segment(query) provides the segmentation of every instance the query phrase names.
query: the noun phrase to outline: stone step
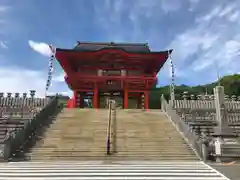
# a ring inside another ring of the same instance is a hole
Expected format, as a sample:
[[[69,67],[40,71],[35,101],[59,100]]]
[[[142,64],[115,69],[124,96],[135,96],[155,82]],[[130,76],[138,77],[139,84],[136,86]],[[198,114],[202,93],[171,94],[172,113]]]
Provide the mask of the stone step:
[[[37,151],[35,152],[44,153],[67,152],[75,153],[80,152],[78,153],[85,152],[106,152],[106,148],[94,148],[76,149],[54,149],[48,150],[50,149],[44,149],[40,148],[35,150]],[[182,151],[180,152],[176,150],[160,150],[162,149],[157,150],[145,149],[141,150],[137,150],[133,151],[130,149],[119,149],[118,147],[117,152],[122,153],[122,152],[133,153],[150,153],[173,154],[177,154],[175,153],[182,154],[194,154],[193,152],[189,151]]]
[[[157,160],[164,161],[182,161],[180,160],[189,161],[195,161],[199,159],[193,156],[187,157],[177,157],[173,156],[169,157],[149,156],[109,156],[98,156],[100,155],[94,156],[74,156],[70,155],[72,156],[54,156],[42,157],[42,158],[38,156],[37,157],[31,156],[30,159],[36,161],[95,161],[99,160],[108,161],[120,160],[125,161],[141,161],[148,160],[153,161]]]
[[[106,159],[106,146],[108,119],[108,111],[98,111],[86,109],[82,110],[65,110],[58,116],[56,121],[52,124],[39,142],[29,155],[35,160],[38,159],[56,159],[60,158],[65,160],[69,159],[73,160],[80,159],[78,160],[91,158],[89,159],[99,158]],[[163,114],[156,111],[152,112],[146,112],[131,110],[119,110],[117,113],[117,151],[119,152],[113,155],[117,158],[123,158],[138,159],[145,158],[154,160],[154,158],[161,159],[197,159],[197,157],[192,150],[172,124]]]
[[[153,151],[147,150],[143,150],[133,151],[126,149],[128,150],[121,150],[117,149],[117,152],[120,153],[126,153],[145,154],[160,154],[158,155],[167,154],[177,154],[181,155],[186,154],[191,154],[193,155],[194,153],[190,151],[179,152],[177,151],[164,151],[158,150],[160,151],[155,150]],[[37,150],[34,152],[39,153],[49,153],[47,154],[54,153],[77,153],[94,152],[106,152],[106,148],[101,148],[103,149],[97,148],[99,149],[90,148],[88,149],[83,149],[73,150],[75,149],[61,150],[63,149],[59,150],[55,149],[56,150]]]
[[[158,159],[160,158],[164,158],[166,159],[168,158],[173,160],[180,159],[199,159],[195,156],[190,154],[189,155],[167,154],[160,154],[162,155],[156,154],[142,154],[144,153],[139,154],[123,153],[118,153],[120,154],[115,154],[110,157],[124,157],[135,158],[139,158],[140,161],[142,157],[143,158],[150,158],[154,157]],[[109,156],[105,153],[107,152],[95,152],[93,153],[83,153],[79,154],[75,153],[58,153],[46,154],[48,153],[31,154],[31,157],[38,157],[41,159],[47,159],[51,157],[69,157],[71,161],[71,157],[80,157],[78,158],[86,157],[84,158],[91,157],[102,157]]]
[[[52,157],[72,157],[70,156],[77,157],[91,157],[104,156],[108,156],[105,151],[98,151],[100,152],[87,153],[89,152],[83,153],[40,153],[35,155],[30,153],[32,156],[33,157],[45,158]],[[193,158],[197,159],[196,156],[189,154],[190,155],[172,154],[160,154],[162,155],[156,154],[144,154],[124,153],[118,153],[110,156],[113,157],[162,157],[174,159],[175,158]],[[43,157],[41,157],[37,155],[41,155]]]
[[[107,144],[105,143],[93,143],[85,144],[85,146],[81,146],[80,144],[73,144],[61,143],[63,144],[57,143],[59,144],[45,144],[41,145],[41,148],[44,149],[54,149],[59,148],[68,149],[77,148],[79,149],[91,147],[99,147],[103,148],[107,146]],[[117,145],[117,148],[120,149],[153,149],[169,150],[173,149],[177,151],[187,150],[191,150],[191,148],[187,146],[170,146],[166,147],[157,145],[156,146],[136,145],[131,145],[129,146],[124,144],[121,144]]]

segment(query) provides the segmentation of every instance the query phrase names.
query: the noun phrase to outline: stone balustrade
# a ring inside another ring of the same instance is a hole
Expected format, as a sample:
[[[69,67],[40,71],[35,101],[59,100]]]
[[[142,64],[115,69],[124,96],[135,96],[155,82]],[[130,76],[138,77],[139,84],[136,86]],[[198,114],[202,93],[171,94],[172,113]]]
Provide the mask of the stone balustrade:
[[[174,100],[169,102],[168,106],[172,107],[172,110],[176,112],[179,117],[196,135],[198,137],[201,139],[206,139],[203,141],[208,143],[208,155],[215,157],[216,160],[221,161],[227,158],[239,158],[240,142],[236,141],[236,135],[240,136],[240,96],[233,95],[231,96],[224,94],[224,87],[218,85],[214,90],[214,95],[210,94],[202,94],[198,95],[194,94],[190,94],[187,92],[183,92],[179,99]],[[168,109],[167,104],[162,109]],[[220,152],[216,153],[217,149]],[[164,106],[164,103],[161,104]]]
[[[31,117],[38,112],[49,103],[50,99],[46,98],[36,98],[35,95],[36,91],[34,90],[30,90],[29,95],[28,93],[24,93],[20,94],[21,93],[17,92],[15,94],[10,92],[6,93],[0,93],[0,117],[5,118],[11,118],[15,117],[15,114],[18,118],[20,117],[31,116]]]

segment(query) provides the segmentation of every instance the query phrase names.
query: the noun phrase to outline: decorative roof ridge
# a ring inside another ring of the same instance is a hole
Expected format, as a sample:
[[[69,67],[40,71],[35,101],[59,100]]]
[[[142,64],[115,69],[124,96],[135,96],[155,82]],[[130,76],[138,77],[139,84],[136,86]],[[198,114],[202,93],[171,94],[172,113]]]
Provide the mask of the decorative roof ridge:
[[[148,46],[148,43],[128,43],[118,42],[120,43],[116,42],[98,42],[82,41],[77,41],[77,45],[76,43],[75,47],[81,44],[85,44],[98,45],[104,45],[115,46],[113,45],[122,46]]]

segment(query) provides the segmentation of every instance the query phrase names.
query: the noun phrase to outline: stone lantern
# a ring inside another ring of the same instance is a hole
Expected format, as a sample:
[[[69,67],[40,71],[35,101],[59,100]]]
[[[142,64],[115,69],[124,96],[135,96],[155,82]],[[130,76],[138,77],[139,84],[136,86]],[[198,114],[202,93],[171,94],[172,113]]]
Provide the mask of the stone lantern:
[[[9,92],[7,94],[7,98],[11,98],[12,94],[13,93]]]
[[[190,100],[195,100],[195,95],[193,94],[191,94],[190,98],[192,99]]]
[[[34,90],[30,90],[30,94],[31,98],[34,98],[36,91]]]
[[[184,100],[187,100],[188,96],[188,92],[186,90],[184,93],[183,91],[183,96],[182,96]]]
[[[27,98],[27,93],[23,93],[23,99]]]
[[[20,93],[16,92],[18,93],[15,93],[15,98],[19,98]]]

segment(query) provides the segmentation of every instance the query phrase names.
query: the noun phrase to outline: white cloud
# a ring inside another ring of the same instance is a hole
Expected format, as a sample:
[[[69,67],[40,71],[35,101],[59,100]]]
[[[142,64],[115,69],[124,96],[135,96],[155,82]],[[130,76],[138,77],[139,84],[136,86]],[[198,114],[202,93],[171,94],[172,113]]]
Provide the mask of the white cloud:
[[[163,3],[161,3],[162,9],[165,11],[163,12],[169,13],[167,12],[175,11],[181,8],[181,1],[177,0],[164,0],[160,1]]]
[[[0,41],[0,47],[6,49],[8,49],[8,45],[7,47],[6,42]]]
[[[46,80],[44,79],[45,77],[43,73],[39,71],[30,70],[28,69],[24,69],[17,67],[11,66],[5,67],[1,66],[0,69],[0,84],[2,84],[1,89],[0,91],[5,93],[10,92],[14,93],[17,92],[23,93],[24,92],[29,92],[29,90],[36,90],[36,95],[39,97],[43,97],[45,93],[45,86]]]
[[[28,43],[31,48],[35,51],[45,56],[46,56],[50,57],[52,54],[52,52],[48,44],[41,42],[37,42],[30,40],[29,39]]]
[[[64,75],[65,77],[64,73],[57,76],[54,76],[52,80],[56,82],[65,82]]]
[[[196,4],[201,0],[189,0],[190,4]]]
[[[240,15],[239,11],[235,11],[234,13],[229,15],[229,18],[228,16],[229,21],[234,22],[236,22],[239,18],[239,13]]]
[[[210,13],[208,13],[203,16],[198,18],[197,20],[209,21],[213,19],[213,18],[218,16],[222,9],[222,7],[223,6],[219,5],[215,7],[213,7],[215,8],[211,10]]]
[[[219,35],[205,30],[204,27],[200,26],[197,26],[197,28],[194,28],[186,30],[184,33],[177,35],[175,39],[170,43],[169,47],[171,47],[175,49],[174,53],[173,51],[173,56],[178,58],[176,59],[178,59],[177,63],[184,63],[185,59],[190,56],[196,53],[202,49],[205,50],[207,50],[212,47],[212,46],[218,39]]]
[[[6,25],[6,20],[8,16],[9,8],[9,7],[1,5],[1,2],[0,5],[0,28],[1,26],[0,31],[0,39],[2,38],[1,36],[5,33]]]
[[[0,13],[3,13],[7,11],[7,9],[8,11],[10,7],[8,6],[7,6],[0,5]]]
[[[200,1],[201,0],[189,0],[190,5],[189,10],[189,11],[193,11],[197,6]]]
[[[238,16],[238,11],[233,11],[238,8],[236,7],[239,6],[235,3],[233,3],[226,5],[222,5],[224,4],[218,3],[220,4],[216,6],[203,16],[200,17],[196,20],[199,21],[210,21],[214,19],[215,18],[226,18],[230,20],[231,21],[235,21],[235,20]]]
[[[186,80],[191,80],[194,78],[195,82],[206,82],[207,79],[212,80],[216,75],[216,66],[219,66],[220,71],[221,75],[225,75],[233,73],[239,72],[239,63],[238,61],[240,53],[240,32],[238,32],[238,24],[231,22],[236,22],[238,17],[238,11],[234,11],[236,8],[236,4],[231,4],[225,7],[221,4],[219,4],[212,9],[212,10],[200,17],[196,17],[195,24],[191,27],[187,29],[182,33],[177,35],[172,41],[168,47],[171,47],[176,50],[173,53],[173,59],[176,59],[176,64],[177,68],[182,70],[177,74]]]
[[[225,16],[231,13],[235,8],[235,4],[230,4],[226,6],[225,6],[219,14],[218,16],[221,17]]]
[[[70,90],[68,91],[57,92],[57,93],[65,96],[69,96],[71,99],[73,96],[73,91]],[[56,92],[49,92],[48,95],[56,95]]]
[[[0,84],[2,84],[0,91],[5,93],[10,92],[14,93],[18,92],[22,93],[26,92],[29,93],[29,90],[36,90],[36,96],[39,97],[44,97],[45,95],[46,76],[47,76],[45,72],[28,69],[24,69],[19,67],[13,66],[1,66],[0,69]],[[72,96],[72,92],[67,86],[67,85],[62,84],[58,84],[56,83],[63,82],[60,78],[62,76],[58,76],[55,80],[59,80],[60,81],[55,81],[54,82],[54,77],[48,92],[47,95],[53,95],[57,93],[59,93],[65,95]]]

